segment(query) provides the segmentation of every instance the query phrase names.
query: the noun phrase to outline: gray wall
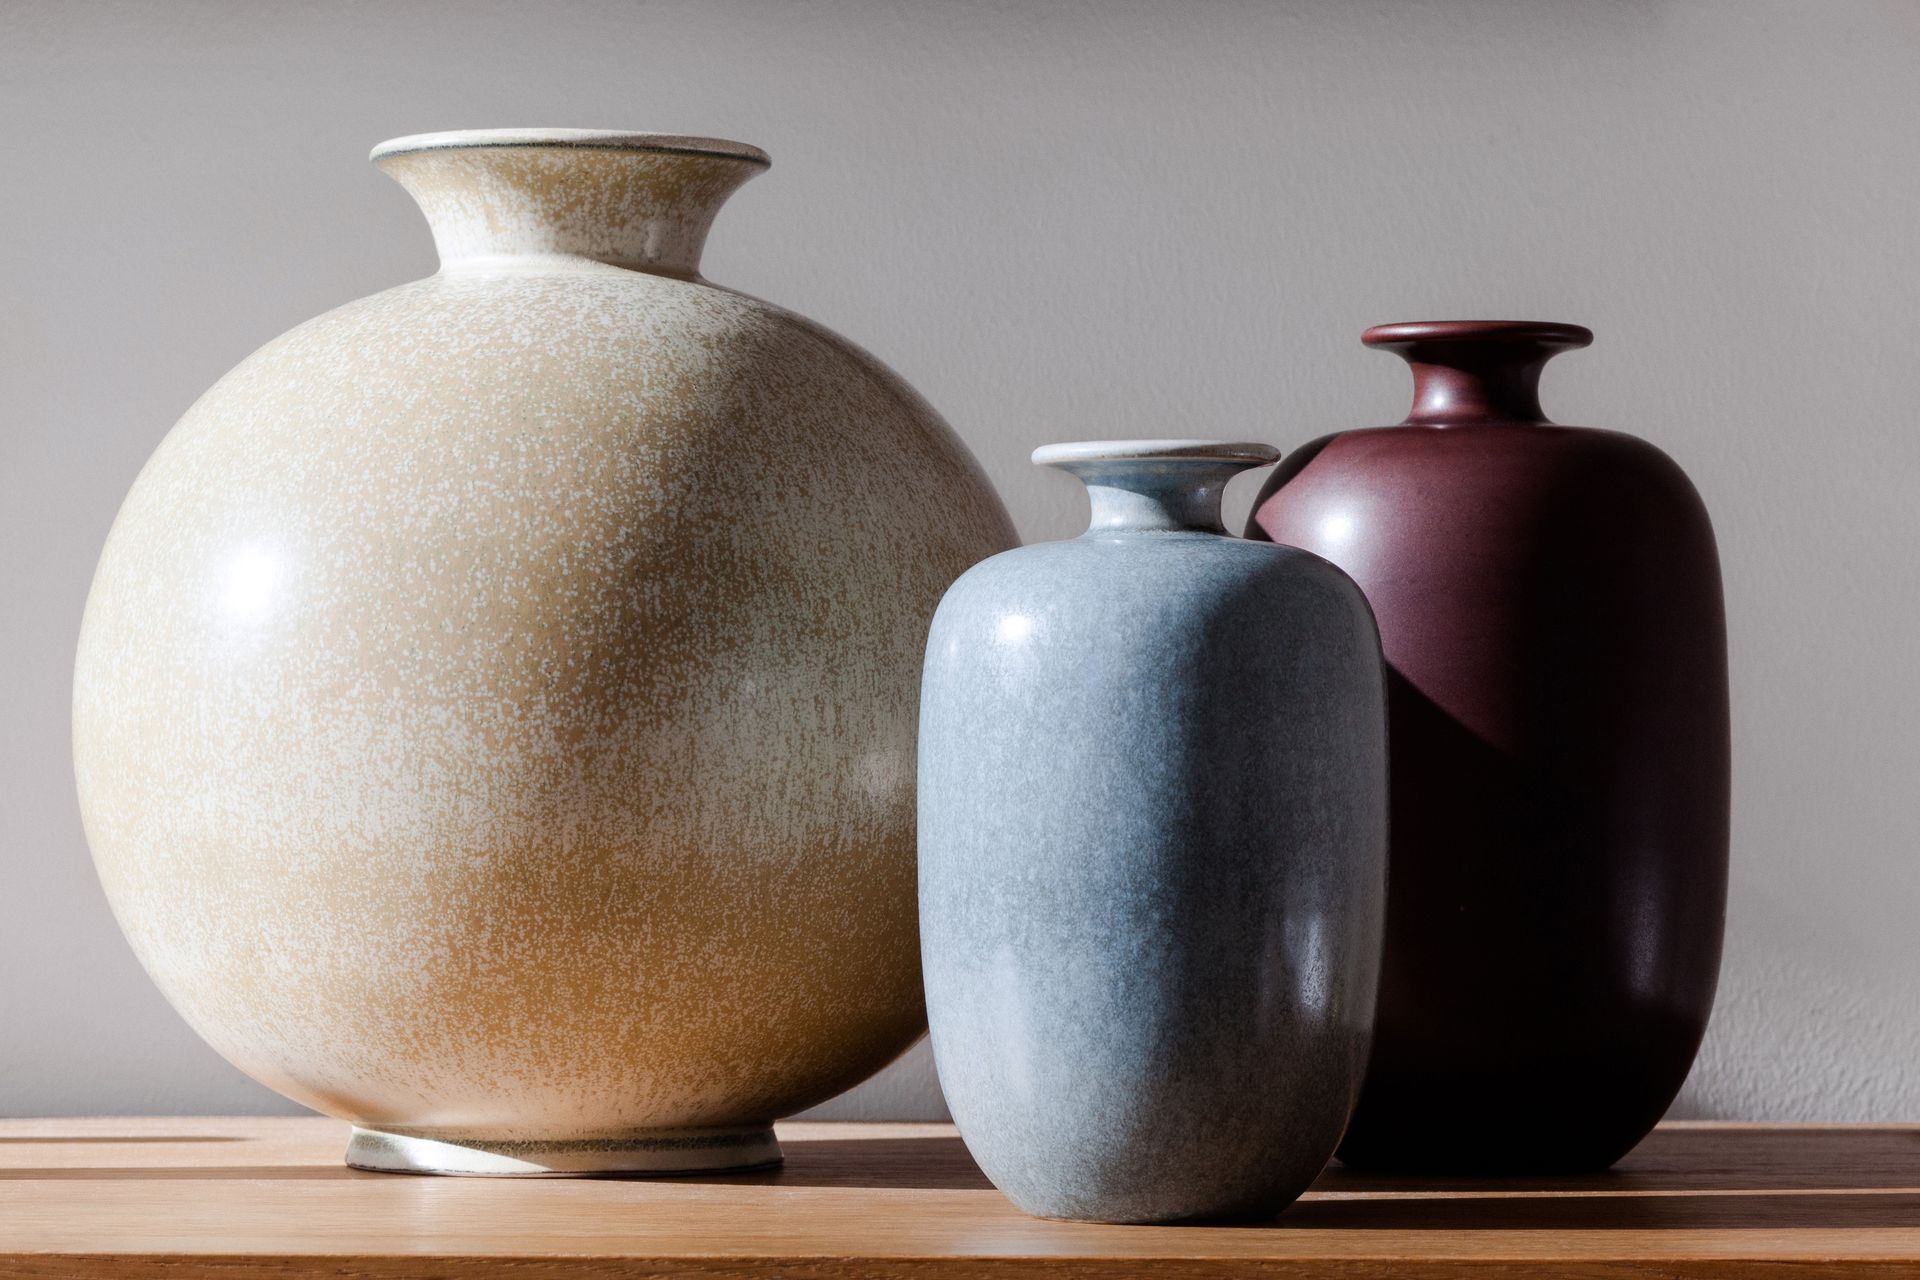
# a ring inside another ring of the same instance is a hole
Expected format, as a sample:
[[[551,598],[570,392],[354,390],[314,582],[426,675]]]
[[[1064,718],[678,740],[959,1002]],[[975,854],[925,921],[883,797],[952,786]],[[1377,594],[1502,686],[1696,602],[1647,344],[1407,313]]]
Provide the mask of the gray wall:
[[[394,134],[455,127],[560,124],[721,134],[765,145],[777,161],[720,219],[708,274],[798,309],[865,343],[921,388],[973,445],[1031,539],[1068,535],[1085,516],[1077,485],[1024,462],[1047,439],[1158,434],[1252,436],[1290,447],[1331,428],[1397,421],[1408,391],[1399,363],[1356,344],[1370,322],[1445,317],[1564,318],[1596,329],[1596,347],[1557,361],[1545,391],[1550,414],[1648,435],[1692,472],[1717,520],[1731,611],[1737,751],[1732,923],[1719,1007],[1683,1113],[1748,1118],[1920,1117],[1919,679],[1914,672],[1920,605],[1920,366],[1911,354],[1920,304],[1920,8],[1906,1],[1557,3],[848,3],[0,4],[0,266],[0,1114],[285,1109],[227,1067],[174,1019],[119,940],[85,856],[67,758],[70,657],[90,571],[120,497],[165,430],[199,392],[262,341],[323,309],[433,269],[428,235],[403,193],[364,162],[368,145]],[[940,1106],[924,1062],[911,1061],[840,1108],[921,1115]]]

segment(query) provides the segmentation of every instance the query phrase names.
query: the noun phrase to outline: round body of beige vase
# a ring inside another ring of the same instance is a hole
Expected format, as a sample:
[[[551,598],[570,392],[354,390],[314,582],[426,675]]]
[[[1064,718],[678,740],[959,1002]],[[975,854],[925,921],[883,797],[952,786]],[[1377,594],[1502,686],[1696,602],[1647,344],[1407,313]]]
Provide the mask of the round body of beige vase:
[[[502,131],[402,138],[374,152],[427,212],[443,262],[438,274],[335,310],[266,345],[209,390],[165,439],[128,496],[104,549],[84,618],[75,683],[75,757],[86,829],[107,894],[135,950],[176,1009],[232,1063],[295,1100],[356,1124],[348,1162],[372,1168],[460,1173],[677,1172],[777,1161],[771,1121],[850,1087],[900,1053],[925,1028],[915,920],[914,771],[917,684],[927,621],[957,574],[1015,541],[1007,516],[964,446],[914,392],[863,351],[811,322],[700,278],[697,257],[716,207],[768,162],[755,148],[709,139],[567,131]]]

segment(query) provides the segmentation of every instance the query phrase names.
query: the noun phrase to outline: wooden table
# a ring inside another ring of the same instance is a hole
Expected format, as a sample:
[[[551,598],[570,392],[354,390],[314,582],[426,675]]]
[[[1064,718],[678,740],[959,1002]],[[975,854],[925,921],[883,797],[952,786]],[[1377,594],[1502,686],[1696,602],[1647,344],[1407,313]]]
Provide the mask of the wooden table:
[[[0,1120],[0,1276],[9,1277],[461,1277],[542,1280],[663,1275],[838,1280],[874,1276],[1173,1277],[1243,1275],[1370,1277],[1549,1276],[1920,1275],[1920,1128],[1667,1124],[1611,1175],[1550,1180],[1445,1182],[1360,1177],[1335,1169],[1273,1223],[1254,1227],[1116,1227],[1048,1222],[1020,1216],[991,1188],[947,1125],[783,1125],[788,1164],[780,1172],[656,1180],[493,1180],[394,1176],[351,1171],[339,1163],[347,1127],[322,1119]]]

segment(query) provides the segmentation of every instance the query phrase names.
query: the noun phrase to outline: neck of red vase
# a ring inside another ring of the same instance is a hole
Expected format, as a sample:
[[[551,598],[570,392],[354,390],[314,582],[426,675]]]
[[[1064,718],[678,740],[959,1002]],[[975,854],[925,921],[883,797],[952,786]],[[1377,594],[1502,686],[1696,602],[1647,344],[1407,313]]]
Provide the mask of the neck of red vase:
[[[1538,397],[1539,378],[1547,356],[1522,364],[1500,361],[1476,363],[1433,363],[1409,358],[1414,378],[1413,405],[1405,420],[1405,425],[1439,426],[1500,424],[1537,425],[1548,423]]]
[[[1414,378],[1414,400],[1405,425],[1441,427],[1488,425],[1549,425],[1537,395],[1541,373],[1547,361],[1557,354],[1588,345],[1593,335],[1581,326],[1555,323],[1510,321],[1442,321],[1381,325],[1362,335],[1364,344],[1399,354],[1410,364]]]

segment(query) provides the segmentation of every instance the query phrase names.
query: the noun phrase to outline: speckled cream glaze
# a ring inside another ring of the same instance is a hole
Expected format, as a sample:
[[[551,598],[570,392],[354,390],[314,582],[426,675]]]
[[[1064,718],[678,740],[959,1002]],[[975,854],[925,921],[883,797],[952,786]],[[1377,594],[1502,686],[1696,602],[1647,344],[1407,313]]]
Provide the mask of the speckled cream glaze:
[[[480,1145],[686,1146],[689,1132],[749,1129],[846,1089],[902,1051],[924,1027],[915,920],[913,788],[917,682],[926,625],[943,590],[968,565],[1015,542],[1006,514],[963,446],[924,402],[875,360],[818,325],[698,278],[698,250],[718,203],[766,162],[740,145],[621,134],[404,139],[376,153],[427,210],[444,260],[439,274],[337,309],[271,342],[215,385],[165,439],[128,496],[103,553],[83,623],[74,694],[76,768],[87,831],[108,896],[142,962],[193,1027],[241,1069],[304,1104],[388,1134]]]

